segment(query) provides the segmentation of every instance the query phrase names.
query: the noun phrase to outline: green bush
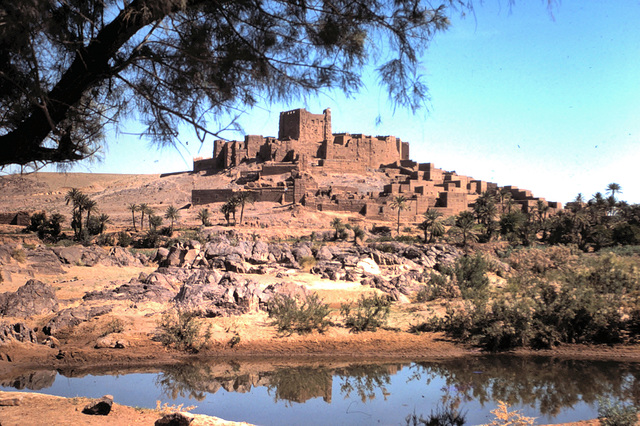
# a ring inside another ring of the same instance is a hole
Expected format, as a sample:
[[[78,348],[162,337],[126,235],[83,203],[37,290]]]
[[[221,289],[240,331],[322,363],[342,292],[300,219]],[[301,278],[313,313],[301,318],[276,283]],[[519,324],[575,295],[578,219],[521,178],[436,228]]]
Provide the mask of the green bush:
[[[122,231],[118,233],[118,245],[122,247],[127,247],[131,245],[133,240],[133,239],[129,233]]]
[[[271,319],[273,325],[277,328],[280,333],[290,334],[294,332],[301,334],[308,333],[314,330],[322,332],[331,324],[327,317],[330,312],[328,305],[323,303],[316,293],[312,293],[303,302],[289,296],[281,295],[275,295],[268,305],[268,314]]]
[[[433,272],[429,275],[427,284],[423,286],[416,294],[416,301],[421,302],[428,302],[439,298],[452,299],[460,297],[461,293],[459,288],[449,276],[435,273]]]
[[[314,256],[305,256],[300,259],[299,266],[300,264],[301,269],[309,271],[313,266],[315,266],[317,262]]]
[[[61,237],[61,227],[66,218],[60,214],[56,213],[52,214],[50,218],[48,218],[46,212],[42,211],[33,214],[30,219],[30,224],[24,230],[28,232],[36,232],[38,236],[41,240],[46,240],[54,242],[58,241]]]
[[[346,326],[355,332],[366,331],[375,331],[379,328],[385,326],[390,310],[391,303],[387,297],[375,294],[370,296],[361,295],[355,306],[351,303],[341,304],[341,312]]]
[[[638,414],[640,410],[636,407],[632,405],[627,405],[619,401],[600,398],[598,400],[598,418],[602,426],[632,426],[638,424]]]
[[[480,252],[473,256],[464,256],[459,258],[456,262],[453,267],[443,269],[443,273],[453,278],[460,291],[463,298],[468,299],[472,299],[481,297],[485,297],[488,289],[489,280],[486,274],[488,269],[488,264]]]
[[[160,341],[166,346],[174,347],[180,350],[194,352],[198,352],[208,341],[210,337],[208,329],[204,336],[201,336],[201,325],[195,313],[178,310],[174,312],[165,312],[162,317],[158,325],[160,331],[159,336]]]
[[[432,320],[415,328],[421,331],[443,331],[450,337],[474,344],[491,351],[500,351],[522,346],[536,348],[548,348],[561,343],[607,344],[618,343],[636,336],[637,332],[634,328],[635,314],[624,320],[614,298],[609,295],[600,295],[590,289],[572,288],[558,288],[551,284],[541,282],[531,295],[523,294],[508,294],[499,296],[490,302],[479,299],[467,302],[461,306],[448,306],[445,318]]]

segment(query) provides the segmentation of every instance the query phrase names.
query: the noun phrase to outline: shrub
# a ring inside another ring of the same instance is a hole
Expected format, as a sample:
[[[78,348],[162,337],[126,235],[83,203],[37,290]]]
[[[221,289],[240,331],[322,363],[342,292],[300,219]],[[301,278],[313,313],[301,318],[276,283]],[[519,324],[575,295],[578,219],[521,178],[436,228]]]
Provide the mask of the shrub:
[[[518,410],[510,411],[508,409],[508,405],[504,402],[498,400],[498,407],[490,412],[496,417],[493,421],[484,426],[529,426],[535,424],[535,418],[533,417],[523,416]]]
[[[317,262],[314,256],[305,256],[300,259],[299,266],[300,264],[301,269],[309,271],[313,266],[315,266]]]
[[[341,305],[341,313],[344,319],[345,325],[355,332],[366,331],[375,331],[380,327],[385,327],[390,310],[391,303],[387,297],[375,294],[371,296],[361,295],[355,306],[349,303]]]
[[[102,227],[102,226],[97,216],[90,216],[85,225],[85,227],[90,235],[97,235],[101,233]]]
[[[632,426],[638,424],[638,414],[640,410],[632,405],[627,405],[622,402],[608,399],[598,398],[598,418],[602,426]]]
[[[115,242],[114,235],[112,234],[100,234],[95,242],[99,245],[104,246],[113,246]]]
[[[22,249],[17,249],[19,248],[15,249],[11,252],[11,257],[20,263],[22,263],[26,261],[26,255],[24,250]]]
[[[177,310],[176,312],[168,312],[164,313],[158,325],[160,330],[159,337],[160,341],[166,346],[171,346],[181,350],[193,352],[197,352],[209,341],[209,331],[202,338],[201,334],[201,325],[195,313],[186,311]]]
[[[443,272],[455,279],[455,283],[459,287],[462,297],[466,299],[470,299],[484,296],[488,288],[489,281],[486,275],[488,268],[488,264],[481,254],[478,253],[474,256],[466,256],[460,257],[452,268],[445,268]]]
[[[290,334],[294,332],[301,334],[308,333],[314,330],[322,332],[331,324],[327,318],[330,312],[328,305],[323,303],[316,293],[312,293],[303,302],[289,296],[281,295],[275,295],[268,305],[268,314],[272,321],[272,325],[276,326],[280,333]]]
[[[116,333],[122,333],[124,330],[124,322],[119,318],[113,318],[107,323],[106,323],[102,332],[102,336],[105,336],[109,334]]]
[[[33,214],[30,219],[30,225],[25,228],[25,231],[36,232],[38,236],[41,240],[48,240],[56,243],[61,236],[61,226],[65,219],[61,214],[56,213],[52,214],[50,218],[48,218],[46,212],[38,212]]]
[[[118,245],[122,247],[126,247],[130,246],[133,240],[133,239],[129,233],[122,231],[118,233]]]
[[[461,296],[459,287],[453,282],[451,278],[445,275],[434,273],[433,272],[429,275],[427,284],[422,287],[416,294],[416,300],[419,302],[426,302],[440,298],[453,299]]]

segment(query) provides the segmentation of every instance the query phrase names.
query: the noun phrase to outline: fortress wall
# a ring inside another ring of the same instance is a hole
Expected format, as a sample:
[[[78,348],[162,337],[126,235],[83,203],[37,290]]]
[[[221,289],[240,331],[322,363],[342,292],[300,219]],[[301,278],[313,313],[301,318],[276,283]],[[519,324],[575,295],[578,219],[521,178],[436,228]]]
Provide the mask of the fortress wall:
[[[191,197],[193,205],[200,205],[221,202],[225,202],[233,196],[234,191],[230,189],[211,189],[209,190],[192,190],[192,193]]]
[[[282,140],[287,139],[299,140],[304,143],[311,142],[319,142],[325,140],[331,133],[331,116],[329,108],[322,114],[313,114],[303,109],[297,109],[280,113],[280,118],[278,139]]]
[[[193,171],[196,172],[211,170],[215,170],[219,168],[217,166],[218,164],[218,158],[209,158],[207,159],[197,158],[193,160]]]

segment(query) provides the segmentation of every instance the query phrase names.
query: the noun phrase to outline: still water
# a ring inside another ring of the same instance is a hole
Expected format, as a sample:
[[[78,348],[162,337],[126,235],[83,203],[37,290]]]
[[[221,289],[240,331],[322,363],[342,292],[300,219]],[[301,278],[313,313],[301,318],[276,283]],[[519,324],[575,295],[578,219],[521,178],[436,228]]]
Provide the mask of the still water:
[[[537,417],[536,424],[566,422],[597,417],[597,397],[613,398],[627,402],[640,403],[640,363],[627,363],[577,360],[562,360],[538,357],[488,356],[440,361],[372,364],[337,362],[295,363],[267,361],[263,362],[213,362],[164,367],[152,370],[86,371],[37,371],[0,382],[2,390],[22,389],[70,397],[78,396],[97,397],[110,393],[118,404],[154,408],[157,401],[174,405],[197,406],[192,412],[263,425],[370,425],[374,424],[404,425],[409,414],[425,417],[439,409],[452,408],[466,414],[466,425],[488,423],[499,399],[528,416]]]

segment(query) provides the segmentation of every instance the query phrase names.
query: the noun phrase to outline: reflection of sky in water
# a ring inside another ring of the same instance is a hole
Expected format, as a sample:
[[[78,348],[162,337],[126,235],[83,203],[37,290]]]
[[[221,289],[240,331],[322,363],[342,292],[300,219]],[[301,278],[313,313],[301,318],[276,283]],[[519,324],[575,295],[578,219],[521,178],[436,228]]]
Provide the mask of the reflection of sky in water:
[[[467,395],[460,398],[458,407],[466,414],[466,420],[469,425],[487,423],[492,416],[489,412],[495,408],[495,401],[482,405],[476,398],[472,384],[448,384],[443,376],[425,373],[419,366],[404,366],[398,373],[383,377],[390,382],[366,390],[360,395],[357,386],[346,395],[344,385],[346,380],[352,382],[359,380],[342,371],[342,376],[333,376],[331,402],[326,402],[320,397],[314,397],[302,403],[279,399],[275,401],[276,389],[263,386],[252,387],[248,393],[229,392],[221,388],[215,394],[205,393],[205,400],[199,401],[181,396],[173,400],[156,385],[158,374],[129,374],[117,376],[87,376],[80,378],[67,378],[58,374],[53,386],[38,391],[69,397],[80,396],[95,398],[111,393],[117,403],[134,406],[155,408],[157,399],[172,405],[197,406],[193,413],[209,414],[229,420],[243,421],[264,425],[275,424],[336,425],[405,424],[406,416],[413,413],[427,417],[443,399],[454,401],[458,396]],[[570,409],[564,409],[556,416],[541,416],[537,407],[515,406],[510,409],[519,409],[523,415],[537,417],[537,423],[559,423],[597,417],[597,409],[581,401]],[[475,370],[472,374],[487,374]],[[8,387],[2,387],[3,391],[13,389]]]

